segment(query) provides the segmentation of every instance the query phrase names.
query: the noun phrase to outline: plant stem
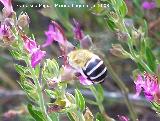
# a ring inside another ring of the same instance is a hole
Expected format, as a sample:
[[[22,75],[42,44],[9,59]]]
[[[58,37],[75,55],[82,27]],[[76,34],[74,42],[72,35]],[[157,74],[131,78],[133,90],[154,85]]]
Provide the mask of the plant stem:
[[[116,84],[117,82],[117,84],[121,90],[124,96],[124,100],[127,106],[131,116],[132,120],[133,121],[138,121],[138,119],[137,114],[136,114],[134,109],[133,106],[129,100],[128,95],[128,89],[123,82],[113,70],[108,60],[106,59],[105,58],[105,63],[107,67],[110,74],[115,82]]]
[[[89,87],[95,97],[97,103],[100,111],[101,113],[104,117],[106,121],[114,121],[114,119],[110,118],[106,113],[101,100],[99,100],[98,96],[97,91],[93,85],[90,85]]]
[[[35,69],[31,68],[32,76],[36,86],[39,99],[39,105],[41,110],[43,114],[43,115],[47,121],[52,121],[50,117],[48,115],[46,111],[44,100],[41,86],[38,79],[37,79],[35,75],[36,75],[34,70]]]
[[[125,19],[121,18],[121,23],[123,31],[125,31],[128,35],[128,39],[129,37],[128,42],[128,46],[131,54],[133,58],[131,59],[134,61],[140,63],[147,72],[153,73],[151,69],[147,66],[143,60],[136,56],[134,51],[132,42],[132,38],[129,33],[125,25],[124,20]]]

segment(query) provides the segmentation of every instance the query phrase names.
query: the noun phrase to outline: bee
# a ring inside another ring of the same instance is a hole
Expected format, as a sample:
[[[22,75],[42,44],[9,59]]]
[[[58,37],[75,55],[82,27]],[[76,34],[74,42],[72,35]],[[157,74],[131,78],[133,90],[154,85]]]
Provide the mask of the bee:
[[[104,81],[104,80],[107,75],[107,67],[105,66],[103,61],[101,60],[99,56],[93,53],[88,50],[82,49],[78,49],[80,50],[75,50],[70,52],[68,55],[68,59],[69,65],[76,69],[80,69],[81,74],[86,76],[87,78],[88,79],[94,83],[99,83],[103,81]]]

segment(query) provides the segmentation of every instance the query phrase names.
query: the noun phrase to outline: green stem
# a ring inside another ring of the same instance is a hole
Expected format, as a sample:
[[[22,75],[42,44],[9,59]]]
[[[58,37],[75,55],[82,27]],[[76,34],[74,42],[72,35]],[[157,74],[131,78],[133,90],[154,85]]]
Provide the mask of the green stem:
[[[128,95],[128,89],[123,82],[113,70],[108,60],[106,59],[105,58],[105,63],[107,67],[110,74],[115,82],[116,84],[117,82],[117,84],[121,90],[124,96],[124,100],[127,106],[131,116],[132,120],[133,121],[138,121],[138,117],[137,116],[136,111],[135,111],[133,106],[129,100]]]
[[[83,113],[78,111],[77,114],[78,112],[79,121],[85,121],[85,119]]]
[[[39,105],[44,117],[46,117],[44,118],[48,120],[46,121],[52,121],[52,120],[48,115],[46,111],[44,100],[41,86],[38,79],[37,79],[35,75],[37,75],[33,72],[35,72],[33,68],[31,68],[32,76],[36,86],[39,99]]]
[[[124,19],[122,17],[121,20],[121,24],[124,32],[125,31],[128,35],[129,39],[128,40],[128,46],[130,51],[133,58],[132,60],[136,62],[140,63],[147,72],[153,73],[153,71],[147,66],[143,60],[136,56],[135,52],[134,51],[132,42],[132,38],[129,33],[124,23]]]
[[[89,87],[95,97],[97,103],[100,111],[102,115],[103,115],[106,120],[107,121],[114,121],[114,119],[110,118],[106,113],[101,100],[99,100],[97,91],[93,85],[90,85]]]

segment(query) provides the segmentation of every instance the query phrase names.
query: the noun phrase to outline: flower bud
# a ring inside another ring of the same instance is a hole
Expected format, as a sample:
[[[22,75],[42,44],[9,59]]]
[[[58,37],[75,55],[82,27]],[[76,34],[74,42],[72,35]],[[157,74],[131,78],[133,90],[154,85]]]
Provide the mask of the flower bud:
[[[117,36],[118,40],[122,42],[126,42],[127,41],[129,36],[128,37],[128,33],[119,31],[118,29],[116,35],[117,33]]]
[[[110,49],[111,54],[113,54],[115,56],[126,59],[127,58],[129,58],[129,54],[128,56],[129,53],[126,52],[120,44],[113,44],[112,47],[112,49]]]
[[[17,25],[23,28],[26,27],[28,27],[30,22],[30,19],[27,13],[22,13],[24,14],[20,14],[18,20]]]
[[[82,39],[80,40],[80,44],[81,48],[85,49],[89,49],[92,45],[93,44],[92,41],[91,37],[88,35],[87,35]]]
[[[49,106],[47,110],[48,113],[57,112],[61,111],[62,109],[62,107],[58,105],[54,104],[54,105]]]
[[[131,34],[133,39],[136,40],[141,40],[141,39],[144,35],[144,31],[143,33],[142,28],[137,29],[139,30],[135,29],[132,29],[132,30]]]
[[[57,87],[57,83],[59,82],[59,80],[55,78],[53,79],[47,80],[47,84],[50,90],[51,89],[55,89],[53,88]]]

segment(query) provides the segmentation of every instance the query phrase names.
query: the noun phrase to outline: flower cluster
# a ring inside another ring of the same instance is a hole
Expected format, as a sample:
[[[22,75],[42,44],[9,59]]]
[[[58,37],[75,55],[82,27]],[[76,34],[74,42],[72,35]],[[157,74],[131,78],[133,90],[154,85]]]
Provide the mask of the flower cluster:
[[[31,56],[31,65],[34,69],[36,66],[36,65],[40,63],[40,62],[44,57],[46,53],[45,51],[40,50],[40,46],[37,46],[37,45],[36,41],[31,39],[24,35],[22,37],[24,41],[24,47]]]
[[[152,101],[157,101],[157,94],[158,96],[160,89],[159,91],[159,86],[157,76],[150,74],[145,72],[144,75],[144,76],[140,74],[138,76],[136,81],[134,82],[136,86],[136,95],[139,95],[141,92],[143,88],[143,90],[144,94],[147,100]]]
[[[43,47],[49,46],[50,45],[55,41],[57,41],[60,45],[62,49],[63,47],[62,51],[66,51],[62,53],[63,55],[61,56],[67,57],[67,53],[71,51],[67,51],[69,50],[74,50],[72,49],[77,48],[68,41],[64,34],[64,31],[60,25],[54,21],[52,21],[48,28],[48,31],[45,31],[45,34],[47,38],[42,46]],[[88,48],[90,47],[92,42],[91,38],[87,35],[86,37],[83,32],[84,31],[82,31],[79,23],[75,20],[74,21],[74,25],[73,30],[74,38],[80,42],[81,48]],[[68,74],[67,77],[65,76],[62,76],[62,80],[64,77],[66,78],[70,78],[70,74],[73,78],[73,73],[79,79],[81,84],[85,85],[89,85],[94,84],[89,80],[87,78],[80,69],[75,69],[75,70],[70,66],[72,65],[65,64],[64,67],[64,72]],[[34,42],[31,46],[35,46]],[[71,71],[72,69],[72,73]]]

